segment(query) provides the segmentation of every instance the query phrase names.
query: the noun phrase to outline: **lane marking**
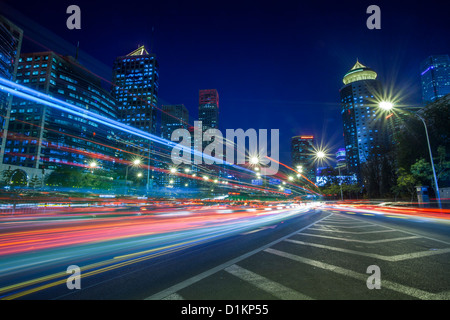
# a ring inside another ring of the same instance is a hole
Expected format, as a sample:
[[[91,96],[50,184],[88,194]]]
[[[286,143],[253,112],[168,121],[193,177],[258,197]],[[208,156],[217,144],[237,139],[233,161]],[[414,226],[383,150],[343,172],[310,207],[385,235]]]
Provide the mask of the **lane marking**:
[[[396,255],[392,256],[388,256],[377,254],[363,252],[355,250],[346,249],[342,248],[329,246],[313,243],[305,242],[291,239],[287,239],[283,241],[301,245],[310,246],[335,251],[353,254],[369,257],[391,262],[403,261],[405,260],[418,258],[440,254],[450,253],[450,248],[425,251],[423,251],[412,253]]]
[[[327,216],[312,223],[294,232],[265,245],[240,256],[201,273],[176,284],[152,295],[145,298],[144,300],[160,300],[189,286],[230,266],[239,262],[276,244],[306,229],[327,218]]]
[[[367,274],[361,274],[354,271],[343,268],[333,265],[310,259],[288,253],[270,248],[264,249],[264,251],[272,254],[293,260],[302,263],[316,267],[349,277],[366,282],[367,278]],[[442,294],[435,294],[403,285],[393,282],[386,280],[382,280],[382,288],[386,288],[420,299],[428,300],[439,299],[441,298]]]
[[[168,296],[161,300],[185,300],[182,296],[177,293],[174,293]]]
[[[312,298],[296,291],[281,284],[277,282],[271,280],[239,266],[235,264],[228,267],[223,270],[242,280],[247,282],[256,287],[282,300],[313,300]]]
[[[404,230],[395,228],[390,228],[393,230],[394,230],[408,234],[417,236],[426,239],[438,242],[443,243],[450,246],[450,242],[442,240],[429,237],[418,233],[414,233],[409,231]],[[373,225],[385,228],[389,228],[385,226],[384,225],[377,222],[371,221],[371,222]],[[365,219],[362,219],[358,217],[348,217],[348,219],[352,219],[361,221],[365,221]]]
[[[368,234],[375,233],[394,232],[401,232],[397,230],[384,230],[366,231],[361,231],[357,232],[353,231],[347,231],[332,229],[327,229],[313,228],[309,228],[309,230],[320,231],[331,232],[335,233],[340,233],[359,234]]]
[[[347,228],[363,228],[373,226],[373,224],[362,224],[364,225],[354,226],[343,226],[331,225],[327,225],[330,227]],[[326,226],[324,227],[328,226],[324,224],[319,224],[319,226]]]
[[[324,238],[336,240],[339,240],[351,242],[366,243],[370,244],[375,243],[379,243],[397,241],[407,240],[411,239],[422,238],[419,236],[413,236],[394,238],[390,239],[372,240],[366,240],[348,239],[344,238],[321,235],[320,235],[305,233],[298,233],[301,235]]]

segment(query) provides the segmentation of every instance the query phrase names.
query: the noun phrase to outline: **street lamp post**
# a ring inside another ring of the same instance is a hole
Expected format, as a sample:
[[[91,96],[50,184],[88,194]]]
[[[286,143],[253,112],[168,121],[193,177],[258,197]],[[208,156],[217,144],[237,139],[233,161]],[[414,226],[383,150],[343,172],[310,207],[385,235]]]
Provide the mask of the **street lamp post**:
[[[132,163],[131,165],[127,165],[126,169],[125,186],[126,187],[125,190],[125,194],[128,194],[128,171],[129,167],[134,166],[138,166],[140,164],[140,160],[139,159],[135,159]]]
[[[437,178],[434,163],[431,149],[428,132],[426,123],[424,119],[419,115],[415,114],[422,122],[424,126],[425,130],[428,148],[429,153],[430,157],[430,160],[432,168],[434,181],[436,190],[435,190],[438,202],[439,208],[442,209],[442,207],[440,197],[440,193]]]
[[[416,113],[414,113],[408,112],[408,113],[413,115],[420,119],[424,126],[426,137],[428,149],[429,152],[431,165],[433,173],[433,177],[435,186],[435,190],[438,202],[439,208],[442,209],[439,188],[436,173],[434,165],[433,157],[430,144],[427,126],[425,121],[423,117],[422,117]],[[394,108],[394,107],[393,103],[383,101],[379,103],[379,107],[384,110],[389,111]]]

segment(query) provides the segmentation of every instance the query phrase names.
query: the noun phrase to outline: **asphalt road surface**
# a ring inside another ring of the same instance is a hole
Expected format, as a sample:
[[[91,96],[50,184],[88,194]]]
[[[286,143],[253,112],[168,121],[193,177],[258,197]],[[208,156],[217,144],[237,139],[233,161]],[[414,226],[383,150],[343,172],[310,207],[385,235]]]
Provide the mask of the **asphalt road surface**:
[[[245,228],[232,233],[228,231],[216,237],[189,234],[171,241],[163,248],[145,250],[145,244],[126,246],[126,239],[108,241],[109,248],[118,246],[113,252],[96,250],[96,241],[87,245],[52,249],[50,256],[37,255],[46,263],[36,263],[33,268],[21,268],[4,274],[7,266],[13,268],[17,255],[9,261],[4,260],[2,274],[0,278],[0,294],[3,299],[113,300],[253,300],[257,301],[280,300],[448,300],[450,296],[450,225],[447,219],[425,219],[408,216],[366,213],[358,211],[322,207],[304,210],[299,214]],[[65,271],[69,263],[81,267],[79,282],[80,288],[69,288],[67,284],[71,275]],[[37,258],[32,253],[20,255],[22,262]],[[72,250],[77,250],[78,255],[76,261],[71,255]],[[61,258],[51,260],[56,254]]]

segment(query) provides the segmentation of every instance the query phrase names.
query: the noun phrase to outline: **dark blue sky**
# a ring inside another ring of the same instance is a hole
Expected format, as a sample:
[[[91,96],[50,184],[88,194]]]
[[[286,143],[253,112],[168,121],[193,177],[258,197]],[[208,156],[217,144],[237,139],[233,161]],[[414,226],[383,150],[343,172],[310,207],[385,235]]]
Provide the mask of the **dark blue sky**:
[[[157,54],[160,65],[160,99],[163,104],[184,104],[189,109],[192,121],[197,118],[198,90],[213,88],[218,90],[220,98],[220,129],[280,129],[281,161],[290,164],[290,137],[301,134],[312,134],[331,147],[333,152],[343,145],[339,98],[343,76],[357,60],[375,70],[384,84],[402,92],[406,104],[420,104],[419,63],[431,54],[450,54],[450,21],[448,14],[450,7],[445,1],[274,1],[175,1],[171,0],[123,1],[26,1],[6,0],[1,8],[5,15],[25,29],[23,52],[44,49],[41,45],[62,54],[74,55],[76,43],[80,42],[80,62],[106,79],[111,80],[111,68],[115,57],[132,52],[139,44],[151,47],[151,30],[154,26],[153,52]],[[73,3],[81,7],[81,30],[67,30],[65,9]],[[366,28],[367,6],[377,4],[381,10],[381,30],[370,30]],[[28,38],[33,38],[39,45],[33,44]]]

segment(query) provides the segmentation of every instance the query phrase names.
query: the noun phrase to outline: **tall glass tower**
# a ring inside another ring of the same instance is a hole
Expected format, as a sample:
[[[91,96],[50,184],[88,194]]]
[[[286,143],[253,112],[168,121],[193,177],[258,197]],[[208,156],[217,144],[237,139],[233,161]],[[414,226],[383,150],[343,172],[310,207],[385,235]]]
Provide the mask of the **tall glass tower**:
[[[314,183],[316,182],[316,170],[314,166],[314,156],[315,158],[314,149],[314,145],[315,141],[314,136],[308,135],[302,135],[300,136],[295,136],[291,138],[291,152],[292,164],[294,168],[301,171],[304,176]]]
[[[218,129],[219,125],[219,97],[218,93],[216,89],[207,89],[199,91],[199,121],[202,121],[203,128],[202,130],[204,131],[208,129]]]
[[[0,76],[9,80],[15,81],[23,35],[23,31],[3,16],[0,14]],[[10,116],[10,112],[12,99],[11,95],[2,92],[0,95],[0,166],[3,161],[3,159],[7,129],[7,123]]]
[[[344,137],[347,166],[349,173],[356,174],[359,182],[361,182],[361,164],[365,162],[372,156],[376,156],[387,143],[387,139],[378,108],[377,98],[381,96],[382,92],[382,88],[380,82],[376,80],[377,76],[376,72],[357,61],[353,67],[346,73],[343,79],[344,86],[340,90]]]
[[[421,65],[421,74],[422,94],[423,104],[425,105],[438,99],[450,93],[450,60],[449,55],[433,55],[424,60]]]
[[[125,56],[118,57],[114,62],[113,69],[113,83],[112,94],[117,101],[118,117],[119,121],[147,132],[156,133],[156,126],[158,94],[159,84],[159,67],[155,54],[149,54],[145,47],[142,46]]]
[[[152,134],[157,134],[157,110],[159,83],[159,65],[155,55],[148,52],[144,46],[141,46],[132,52],[124,56],[117,57],[113,65],[113,81],[112,94],[117,102],[118,119],[119,121]],[[123,134],[122,147],[132,153],[140,155],[146,166],[148,166],[147,173],[147,193],[151,187],[152,189],[153,181],[157,172],[150,173],[152,153],[156,153],[155,149],[160,148],[149,141],[130,134]],[[125,159],[129,161],[132,159]]]
[[[89,162],[95,159],[99,166],[106,170],[113,170],[118,154],[115,149],[115,131],[107,127],[80,116],[75,115],[31,101],[15,97],[11,106],[3,163],[5,164],[44,170],[53,170],[63,166],[82,167],[87,168]],[[32,88],[78,107],[111,119],[116,120],[116,109],[115,101],[103,87],[101,81],[88,71],[73,58],[69,56],[63,56],[50,52],[24,53],[20,56],[16,79],[17,83]]]

